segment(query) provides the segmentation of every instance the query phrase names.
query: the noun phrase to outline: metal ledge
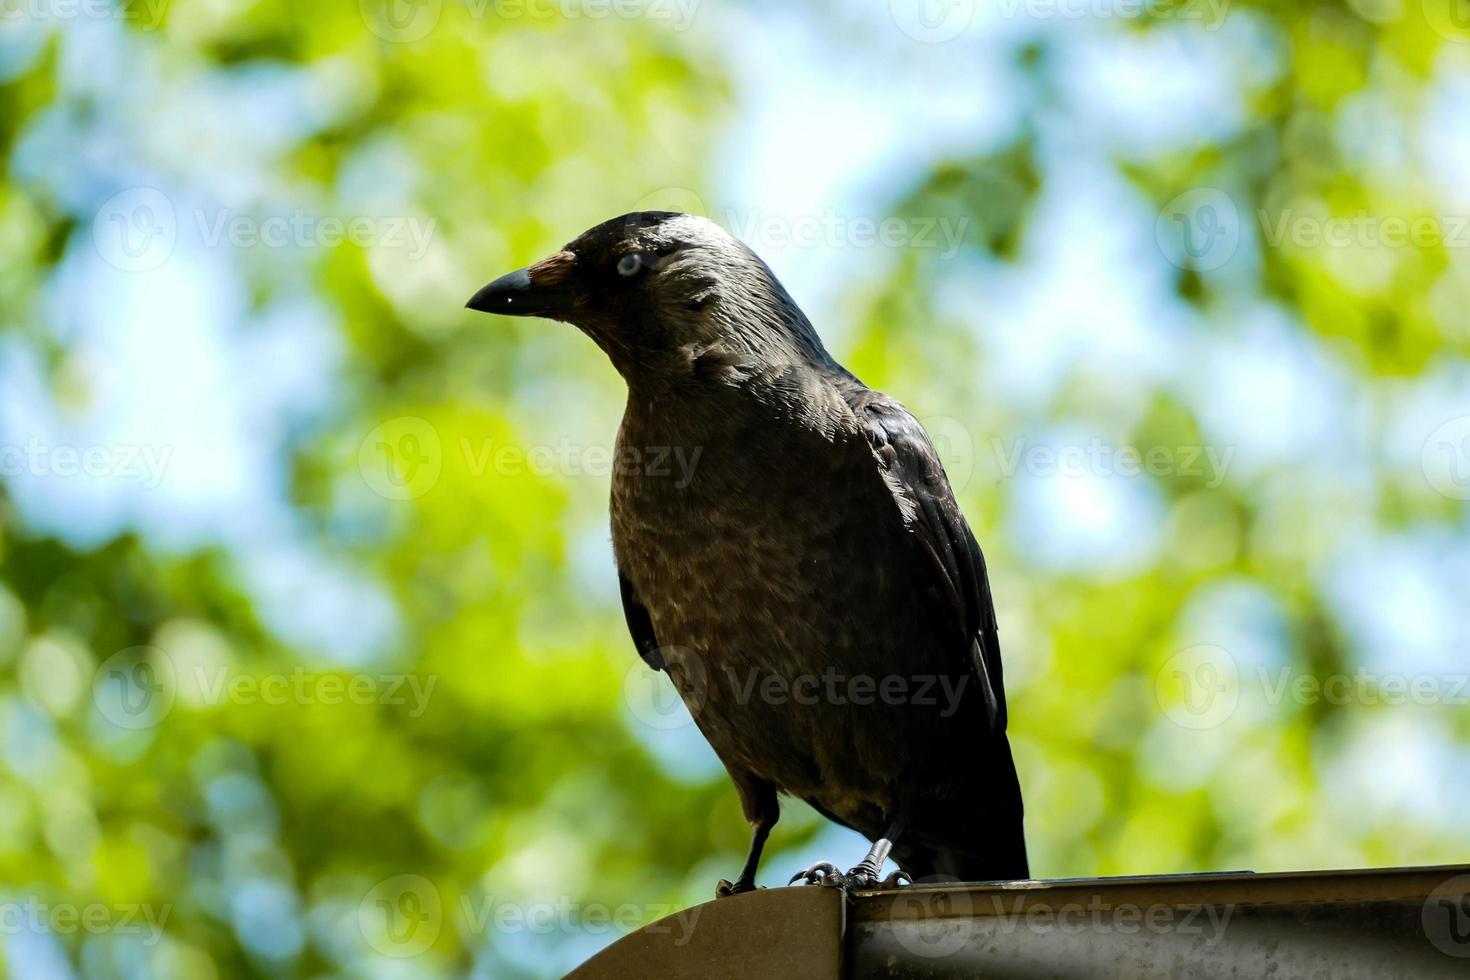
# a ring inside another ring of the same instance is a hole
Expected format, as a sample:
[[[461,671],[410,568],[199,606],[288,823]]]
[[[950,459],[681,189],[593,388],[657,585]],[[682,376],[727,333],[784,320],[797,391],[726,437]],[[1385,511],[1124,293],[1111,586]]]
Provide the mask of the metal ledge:
[[[570,974],[581,980],[657,977],[683,978],[774,977],[831,978],[1171,978],[1312,977],[1426,980],[1470,977],[1470,865],[1427,868],[1261,874],[1242,873],[977,884],[921,884],[894,891],[841,892],[821,887],[779,888],[709,902],[645,927],[609,947]]]
[[[567,976],[581,980],[609,978],[692,980],[703,978],[787,977],[840,980],[842,943],[847,902],[839,889],[819,887],[791,887],[756,891],[712,901],[657,921],[607,947]]]

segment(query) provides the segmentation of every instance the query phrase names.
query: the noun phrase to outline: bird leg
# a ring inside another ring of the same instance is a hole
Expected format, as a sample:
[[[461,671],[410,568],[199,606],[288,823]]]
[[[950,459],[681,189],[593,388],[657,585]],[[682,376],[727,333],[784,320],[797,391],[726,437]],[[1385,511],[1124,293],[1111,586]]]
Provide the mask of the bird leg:
[[[723,878],[717,884],[716,899],[755,890],[755,875],[762,852],[774,821],[768,822],[761,821],[753,826],[752,840],[746,861],[737,880],[733,883]]]
[[[885,836],[878,839],[861,862],[847,873],[848,881],[856,887],[868,888],[877,884],[879,872],[887,859],[892,847],[892,829]]]
[[[789,885],[803,880],[808,884],[818,884],[831,887],[864,889],[896,887],[905,881],[911,882],[912,878],[900,869],[880,882],[878,876],[893,846],[893,841],[902,829],[900,823],[896,821],[875,841],[868,853],[860,863],[845,874],[829,862],[819,862],[791,877]]]
[[[740,874],[734,884],[723,878],[717,884],[716,899],[755,890],[755,878],[765,843],[780,814],[778,798],[774,786],[768,782],[744,775],[738,779],[732,771],[746,816],[752,827],[752,835],[748,856]]]

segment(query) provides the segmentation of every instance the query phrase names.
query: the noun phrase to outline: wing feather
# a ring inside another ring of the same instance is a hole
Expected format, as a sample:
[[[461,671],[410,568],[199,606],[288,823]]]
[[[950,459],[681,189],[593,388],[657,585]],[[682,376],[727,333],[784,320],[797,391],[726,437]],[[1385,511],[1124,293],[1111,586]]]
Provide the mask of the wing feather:
[[[622,603],[628,627],[638,653],[653,670],[664,670],[665,664],[648,610],[637,596],[631,580],[619,569],[619,580]]]
[[[916,537],[931,559],[942,591],[950,600],[964,645],[961,654],[968,660],[982,690],[992,731],[1002,733],[1008,724],[997,622],[984,556],[955,499],[935,449],[920,423],[897,401],[854,382],[838,387],[860,422],[902,512],[911,513]]]

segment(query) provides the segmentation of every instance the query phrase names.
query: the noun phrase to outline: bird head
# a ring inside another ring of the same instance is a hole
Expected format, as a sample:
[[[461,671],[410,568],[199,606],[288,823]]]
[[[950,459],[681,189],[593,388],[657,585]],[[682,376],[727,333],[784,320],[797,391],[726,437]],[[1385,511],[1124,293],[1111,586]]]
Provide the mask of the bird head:
[[[480,289],[466,305],[473,310],[504,315],[544,317],[572,323],[597,343],[627,379],[687,374],[700,355],[714,349],[752,362],[788,362],[795,358],[823,360],[827,357],[809,323],[764,262],[715,223],[699,216],[667,212],[634,212],[597,225],[541,261],[498,278]]]

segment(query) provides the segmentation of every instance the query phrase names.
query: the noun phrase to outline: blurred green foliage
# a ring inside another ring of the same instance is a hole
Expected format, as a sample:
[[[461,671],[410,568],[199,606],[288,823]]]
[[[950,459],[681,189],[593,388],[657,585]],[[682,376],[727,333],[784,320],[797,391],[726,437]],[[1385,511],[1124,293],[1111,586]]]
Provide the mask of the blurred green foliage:
[[[10,908],[105,905],[112,924],[132,904],[165,914],[162,939],[131,928],[7,930],[0,953],[15,974],[150,977],[528,975],[561,971],[626,929],[698,900],[737,868],[748,833],[725,778],[646,705],[604,551],[607,481],[587,447],[609,447],[621,408],[621,384],[593,346],[556,324],[476,320],[459,305],[483,280],[536,258],[592,223],[668,193],[710,194],[718,149],[732,126],[732,48],[761,41],[643,21],[477,16],[475,6],[178,2],[125,17],[6,16],[0,83],[0,339],[36,354],[62,417],[97,405],[97,366],[53,304],[67,256],[92,250],[98,204],[123,187],[163,185],[260,219],[286,204],[322,214],[391,214],[435,222],[423,255],[350,242],[327,248],[228,251],[245,296],[241,331],[280,300],[310,294],[340,349],[310,416],[272,432],[292,534],[387,589],[396,625],[383,648],[347,656],[290,637],[264,613],[234,534],[178,545],[134,529],[77,541],[0,492],[0,887]],[[1103,575],[1036,564],[1008,523],[1019,496],[989,440],[1052,419],[1127,419],[1107,435],[1116,445],[1184,447],[1211,443],[1187,393],[1162,383],[1123,390],[1083,361],[1038,409],[974,383],[997,308],[951,297],[976,268],[1002,271],[1068,231],[1038,224],[1038,200],[1048,191],[1035,118],[1010,145],[941,157],[900,175],[884,213],[968,221],[959,263],[900,249],[841,293],[838,355],[868,383],[900,395],[921,415],[961,419],[970,442],[962,494],[997,584],[1036,874],[1048,876],[1447,862],[1465,854],[1439,817],[1332,795],[1325,783],[1380,707],[1286,702],[1243,708],[1231,725],[1202,732],[1171,723],[1158,678],[1191,642],[1190,609],[1216,586],[1270,596],[1292,665],[1313,677],[1354,670],[1344,630],[1311,570],[1342,534],[1457,523],[1464,508],[1408,470],[1375,461],[1370,487],[1339,484],[1302,459],[1255,470],[1157,475],[1162,544],[1147,562]],[[1415,103],[1456,38],[1416,11],[1385,19],[1361,5],[1301,3],[1232,9],[1286,68],[1241,81],[1249,117],[1227,141],[1185,150],[1110,153],[1119,179],[1160,209],[1188,187],[1226,187],[1244,213],[1244,260],[1215,270],[1171,269],[1173,292],[1212,332],[1229,333],[1241,296],[1257,292],[1292,311],[1300,328],[1348,369],[1363,400],[1387,399],[1470,346],[1463,261],[1441,242],[1392,252],[1261,245],[1250,212],[1442,214],[1411,159],[1388,175],[1338,145],[1337,112],[1367,91],[1389,111]],[[256,120],[208,118],[221,85],[251,89],[258,69],[300,71],[309,108],[233,173],[219,133],[251,146]],[[1034,108],[1059,98],[1045,37],[1017,49],[1017,77]],[[792,805],[767,854],[767,881],[824,825]],[[1470,737],[1465,712],[1431,706],[1414,718],[1461,747]],[[569,442],[582,469],[527,464],[527,449]],[[85,164],[71,195],[36,174]],[[155,693],[139,716],[126,710],[132,684]],[[99,119],[116,133],[114,144],[81,136]],[[1120,30],[1179,29],[1163,18]],[[235,385],[266,384],[242,369]]]

